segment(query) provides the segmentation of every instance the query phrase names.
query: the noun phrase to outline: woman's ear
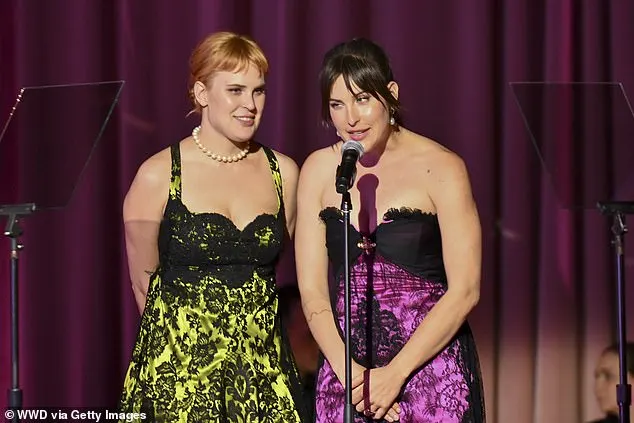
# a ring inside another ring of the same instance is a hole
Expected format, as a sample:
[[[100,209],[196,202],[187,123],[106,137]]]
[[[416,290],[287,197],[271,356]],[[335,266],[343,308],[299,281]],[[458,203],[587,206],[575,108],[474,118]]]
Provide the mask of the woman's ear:
[[[204,108],[208,105],[207,90],[206,86],[205,86],[202,82],[198,81],[194,84],[193,91],[194,95],[197,102],[200,106]]]
[[[394,98],[398,100],[399,89],[398,84],[394,81],[390,81],[387,86],[389,90],[392,94]]]

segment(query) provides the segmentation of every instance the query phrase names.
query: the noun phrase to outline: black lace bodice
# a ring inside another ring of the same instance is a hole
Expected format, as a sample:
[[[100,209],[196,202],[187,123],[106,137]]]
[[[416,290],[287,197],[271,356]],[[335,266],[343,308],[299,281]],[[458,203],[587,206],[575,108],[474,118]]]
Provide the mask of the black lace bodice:
[[[404,268],[413,273],[431,280],[442,281],[446,280],[442,254],[442,246],[441,235],[437,215],[416,209],[402,207],[389,209],[385,214],[382,221],[371,234],[361,234],[352,224],[349,236],[349,265],[353,264],[361,254],[368,251],[368,247],[392,262]],[[343,215],[339,208],[329,207],[320,211],[320,218],[326,223],[326,241],[330,259],[335,267],[337,274],[342,271],[344,255],[343,236]]]
[[[249,278],[256,268],[261,276],[273,274],[275,265],[282,246],[285,229],[285,223],[281,179],[277,162],[271,150],[264,149],[269,159],[278,195],[278,210],[276,214],[260,214],[241,230],[227,217],[216,212],[193,213],[183,203],[181,197],[181,176],[180,153],[178,148],[172,148],[172,169],[170,194],[161,226],[159,240],[160,266],[163,271],[178,270],[201,270],[214,273],[232,286],[239,285]]]

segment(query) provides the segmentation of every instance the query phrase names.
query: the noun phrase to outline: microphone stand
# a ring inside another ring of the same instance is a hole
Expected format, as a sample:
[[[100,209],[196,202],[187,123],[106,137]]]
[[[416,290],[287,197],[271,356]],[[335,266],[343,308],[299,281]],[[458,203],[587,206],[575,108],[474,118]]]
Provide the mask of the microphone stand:
[[[349,250],[349,237],[350,213],[352,206],[349,192],[346,189],[342,194],[341,210],[343,214],[344,224],[343,223],[344,237],[344,270],[345,324],[344,332],[345,340],[345,395],[346,399],[344,411],[344,423],[353,423],[355,408],[352,402],[352,369],[351,346],[351,304],[350,281]]]
[[[7,215],[7,220],[6,227],[3,234],[11,239],[10,255],[10,302],[11,324],[11,387],[8,391],[8,409],[17,410],[22,408],[22,391],[19,386],[19,354],[18,295],[19,257],[19,252],[25,247],[18,241],[23,232],[19,225],[19,218],[34,212],[36,208],[34,203],[0,206],[0,215]],[[17,422],[19,420],[16,414],[11,420]]]
[[[619,373],[619,383],[616,388],[617,390],[617,402],[619,406],[619,423],[630,423],[631,386],[627,382],[626,343],[626,329],[624,265],[624,234],[628,231],[625,222],[625,214],[634,214],[634,202],[599,202],[597,206],[601,213],[611,215],[613,223],[611,228],[616,255],[617,285],[617,307],[618,317],[617,321],[618,331],[619,360],[620,364]]]
[[[344,410],[344,423],[353,423],[354,419],[354,414],[356,410],[352,402],[352,369],[351,346],[351,308],[349,246],[350,212],[352,207],[349,191],[353,185],[356,174],[356,162],[363,154],[364,150],[362,145],[358,141],[348,140],[342,146],[342,159],[341,163],[337,168],[335,183],[337,193],[342,194],[341,210],[343,215],[344,268],[345,324],[344,333],[345,341],[345,394],[346,400]]]

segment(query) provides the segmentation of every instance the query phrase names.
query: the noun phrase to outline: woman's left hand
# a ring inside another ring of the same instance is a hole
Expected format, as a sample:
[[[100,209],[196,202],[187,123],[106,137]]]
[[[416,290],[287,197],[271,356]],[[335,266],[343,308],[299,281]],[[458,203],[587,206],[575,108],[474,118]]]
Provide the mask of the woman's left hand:
[[[362,400],[356,404],[356,410],[361,413],[376,420],[384,418],[389,421],[398,421],[398,414],[400,411],[400,407],[393,407],[402,387],[405,382],[405,378],[397,371],[389,365],[383,367],[371,369],[369,376],[369,397],[367,400],[370,406],[370,412],[375,414],[366,414],[367,410],[364,409],[364,401]],[[353,397],[359,398],[363,396],[363,391],[364,387],[362,374],[353,380],[353,387],[360,383],[353,393]]]

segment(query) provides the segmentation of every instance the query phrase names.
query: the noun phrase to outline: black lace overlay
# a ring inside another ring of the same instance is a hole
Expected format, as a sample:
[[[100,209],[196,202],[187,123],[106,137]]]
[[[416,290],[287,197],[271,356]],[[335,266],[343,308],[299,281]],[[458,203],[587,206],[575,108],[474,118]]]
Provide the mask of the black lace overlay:
[[[351,294],[351,319],[352,353],[354,360],[369,368],[385,366],[396,356],[434,306],[447,291],[447,283],[442,256],[442,242],[437,216],[409,208],[394,208],[385,213],[383,220],[371,234],[361,234],[353,226],[349,233]],[[420,422],[470,422],[477,423],[485,421],[483,392],[477,351],[469,325],[465,323],[446,347],[411,375],[398,398],[401,408],[400,423]],[[345,319],[343,268],[343,219],[339,209],[332,207],[322,210],[320,217],[326,226],[326,244],[335,272],[335,284],[332,288],[334,316],[342,339]],[[316,398],[316,414],[318,422],[341,422],[345,400],[344,391],[328,362],[324,360],[318,374]],[[355,422],[369,422],[374,421],[357,413]]]
[[[150,418],[143,421],[172,422],[298,422],[306,421],[307,409],[303,402],[300,381],[288,343],[284,341],[277,309],[278,305],[275,280],[275,266],[281,250],[285,232],[285,224],[281,175],[276,157],[270,149],[261,146],[268,158],[278,198],[277,214],[261,214],[240,231],[229,218],[217,213],[192,213],[181,201],[181,166],[179,145],[172,147],[172,171],[169,197],[159,235],[160,267],[151,278],[145,309],[125,382],[120,407],[121,412],[145,412]]]

